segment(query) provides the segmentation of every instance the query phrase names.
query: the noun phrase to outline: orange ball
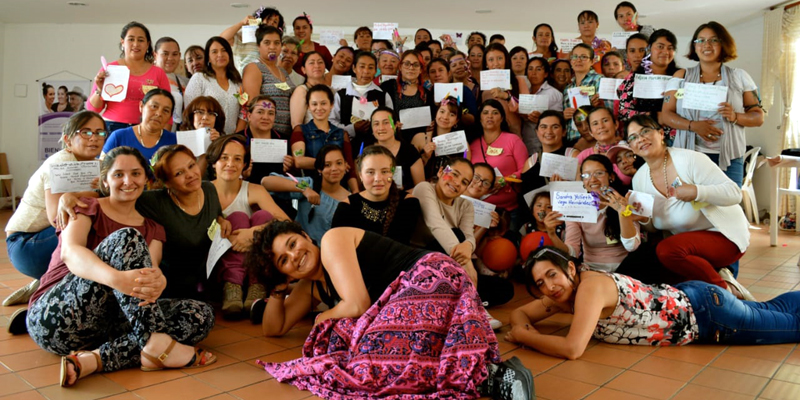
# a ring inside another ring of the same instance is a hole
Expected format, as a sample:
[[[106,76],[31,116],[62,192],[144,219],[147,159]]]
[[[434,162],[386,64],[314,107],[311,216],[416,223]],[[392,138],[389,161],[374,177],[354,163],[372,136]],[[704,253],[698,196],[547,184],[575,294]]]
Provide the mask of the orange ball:
[[[524,237],[521,242],[520,249],[520,255],[524,263],[527,259],[530,253],[535,250],[542,246],[552,246],[553,243],[549,236],[544,232],[532,232]]]
[[[501,237],[493,239],[486,244],[483,249],[482,258],[483,263],[490,269],[496,272],[500,272],[505,271],[513,267],[517,258],[517,250],[513,243],[509,240]]]

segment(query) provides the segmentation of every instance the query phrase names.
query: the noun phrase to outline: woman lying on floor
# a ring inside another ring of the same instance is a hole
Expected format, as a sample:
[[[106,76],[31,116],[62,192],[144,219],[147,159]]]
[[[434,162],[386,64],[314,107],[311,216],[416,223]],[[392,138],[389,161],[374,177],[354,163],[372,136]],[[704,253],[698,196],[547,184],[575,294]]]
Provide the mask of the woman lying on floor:
[[[742,301],[721,287],[700,281],[688,281],[674,285],[647,285],[625,275],[584,270],[576,264],[576,260],[554,247],[544,247],[531,255],[525,265],[528,288],[538,299],[515,310],[511,316],[512,330],[506,335],[506,340],[533,348],[541,352],[558,357],[577,359],[583,354],[592,337],[609,343],[659,346],[670,345],[683,345],[695,342],[750,345],[800,342],[800,292],[796,291],[783,294],[767,302]],[[540,334],[532,324],[559,312],[574,313],[569,333],[566,337]]]
[[[440,397],[467,399],[487,394],[501,399],[531,399],[532,375],[518,360],[512,359],[501,364],[497,341],[473,284],[456,261],[442,254],[409,247],[375,233],[348,227],[330,229],[323,237],[318,248],[296,222],[274,221],[255,235],[253,247],[247,258],[247,265],[255,269],[271,294],[265,308],[262,327],[266,336],[283,335],[321,301],[331,308],[315,317],[315,325],[303,347],[303,358],[283,363],[259,363],[277,379],[325,398],[350,399],[395,395],[409,399]],[[300,280],[287,297],[287,282]]]

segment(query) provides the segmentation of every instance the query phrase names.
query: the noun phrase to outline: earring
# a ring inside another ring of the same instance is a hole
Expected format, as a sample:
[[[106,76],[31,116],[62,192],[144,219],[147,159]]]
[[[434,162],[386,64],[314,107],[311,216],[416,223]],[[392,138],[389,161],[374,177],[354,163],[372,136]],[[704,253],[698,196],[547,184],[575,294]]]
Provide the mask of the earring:
[[[387,181],[390,182],[392,181],[392,177],[387,178]]]

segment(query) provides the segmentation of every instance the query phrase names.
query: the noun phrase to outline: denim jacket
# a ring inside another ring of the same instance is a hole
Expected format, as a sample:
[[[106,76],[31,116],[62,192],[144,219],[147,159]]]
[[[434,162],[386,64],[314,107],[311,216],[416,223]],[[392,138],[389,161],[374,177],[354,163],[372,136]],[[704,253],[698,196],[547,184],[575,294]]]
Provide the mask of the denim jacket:
[[[312,119],[309,123],[301,125],[304,140],[306,148],[305,155],[309,157],[315,157],[323,146],[330,144],[334,144],[344,149],[344,130],[331,124],[330,125],[330,132],[325,132],[317,128]]]

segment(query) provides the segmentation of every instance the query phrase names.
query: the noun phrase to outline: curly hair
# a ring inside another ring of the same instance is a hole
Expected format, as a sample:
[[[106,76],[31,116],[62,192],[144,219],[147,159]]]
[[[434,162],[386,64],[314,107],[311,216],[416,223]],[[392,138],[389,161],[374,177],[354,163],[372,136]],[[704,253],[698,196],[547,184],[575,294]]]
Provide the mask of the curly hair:
[[[274,241],[279,235],[292,233],[307,236],[299,223],[293,221],[273,220],[262,229],[255,231],[251,248],[245,255],[244,266],[253,273],[257,280],[265,286],[267,293],[271,293],[276,287],[289,281],[289,277],[285,274],[279,271],[274,262],[274,254],[272,247]]]

